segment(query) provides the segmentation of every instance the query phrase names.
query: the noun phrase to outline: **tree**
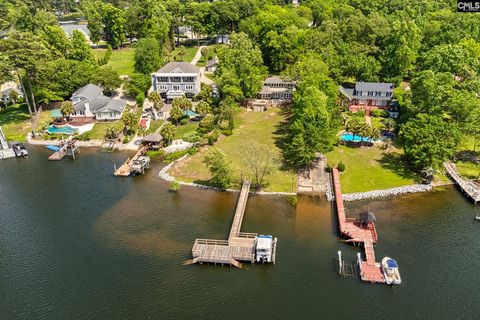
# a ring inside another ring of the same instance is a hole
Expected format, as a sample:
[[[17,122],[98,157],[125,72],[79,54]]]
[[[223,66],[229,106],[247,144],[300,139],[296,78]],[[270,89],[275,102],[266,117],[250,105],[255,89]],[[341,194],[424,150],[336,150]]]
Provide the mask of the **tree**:
[[[124,87],[130,97],[135,97],[141,92],[146,92],[151,86],[151,79],[149,75],[148,75],[136,73],[130,77],[130,79],[125,82],[125,86]]]
[[[108,3],[103,5],[101,12],[102,12],[102,21],[104,25],[104,30],[106,37],[107,42],[113,47],[117,48],[122,45],[125,38],[125,30],[124,30],[126,22],[125,13],[122,9],[118,8],[111,4]]]
[[[72,48],[72,43],[62,28],[58,26],[52,26],[48,25],[43,28],[42,33],[42,37],[45,41],[46,45],[53,57],[57,57],[66,58],[70,55]]]
[[[234,33],[230,34],[230,43],[227,47],[223,47],[219,52],[219,60],[222,62],[217,69],[219,90],[224,97],[229,96],[238,101],[245,98],[253,98],[261,88],[264,80],[267,74],[267,70],[264,66],[260,50],[254,45],[245,33]]]
[[[250,142],[243,147],[240,152],[240,156],[246,165],[249,169],[251,174],[253,177],[253,187],[258,190],[266,186],[268,184],[265,181],[265,176],[273,172],[276,168],[278,160],[278,156],[271,148],[266,145],[258,144],[254,139],[248,140],[252,142]]]
[[[346,130],[352,134],[352,141],[354,141],[356,136],[356,135],[360,134],[360,133],[362,130],[364,122],[362,121],[360,117],[354,116],[348,119],[346,123]]]
[[[163,61],[161,54],[161,49],[158,41],[152,38],[145,38],[139,40],[135,49],[134,64],[135,71],[139,73],[148,74],[148,75],[152,72],[157,70],[161,65]]]
[[[9,93],[9,99],[12,105],[16,104],[18,99],[19,94],[18,93],[17,91],[13,90],[12,89]]]
[[[210,171],[211,175],[210,183],[215,186],[225,189],[229,187],[232,177],[230,163],[226,159],[224,154],[217,149],[213,149],[212,151],[208,152],[203,161],[203,162],[207,167]]]
[[[201,55],[204,61],[207,61],[208,57],[209,51],[207,47],[202,47],[201,50]]]
[[[453,155],[456,149],[460,136],[457,128],[446,122],[440,116],[431,115],[420,113],[405,123],[401,128],[399,133],[403,143],[405,154],[410,163],[417,169],[438,168],[446,160]]]
[[[209,103],[205,101],[201,100],[197,105],[195,111],[200,114],[204,115],[212,112],[211,107]]]
[[[331,150],[335,141],[336,125],[331,120],[331,116],[327,109],[327,99],[326,95],[314,86],[301,87],[295,92],[293,102],[294,105],[292,121],[288,129],[287,143],[284,149],[284,157],[286,162],[292,166],[297,168],[310,165],[315,158],[317,152],[327,152]]]
[[[208,85],[204,83],[201,83],[201,89],[199,93],[197,94],[195,98],[198,100],[202,100],[210,104],[212,104],[213,100],[213,91],[212,86]]]
[[[178,56],[180,56],[180,60],[183,61],[183,57],[186,53],[186,50],[184,46],[182,45],[178,47]]]
[[[61,107],[60,109],[63,116],[66,116],[68,121],[70,120],[70,115],[75,112],[75,109],[72,102],[70,101],[64,101],[63,103],[62,101]]]
[[[394,130],[395,130],[396,124],[395,120],[391,118],[385,118],[381,119],[381,122],[387,131],[390,132]]]
[[[113,70],[111,66],[106,65],[98,68],[95,70],[91,80],[91,82],[100,86],[103,87],[104,91],[108,93],[112,93],[114,91],[122,85],[122,81],[119,76],[117,72]]]
[[[101,40],[102,32],[102,17],[101,13],[100,2],[95,0],[82,0],[81,3],[81,9],[86,18],[88,22],[87,26],[90,33],[90,39],[93,43],[97,43]]]
[[[105,132],[105,136],[104,134],[105,139],[116,139],[118,138],[118,134],[117,131],[113,125],[110,125],[106,127]]]
[[[172,103],[172,107],[170,110],[170,116],[175,122],[178,127],[178,125],[179,119],[183,117],[184,113],[184,111],[177,105],[173,105]]]
[[[160,133],[167,142],[168,146],[170,144],[175,135],[175,126],[168,122],[166,122],[160,131]]]
[[[165,44],[168,39],[168,34],[170,27],[171,19],[171,15],[167,12],[166,7],[171,5],[171,3],[165,3],[155,0],[133,0],[128,6],[126,10],[126,16],[127,20],[126,29],[129,38],[135,38],[139,39],[148,38],[155,39],[155,42],[161,45]]]
[[[231,131],[234,127],[234,119],[238,109],[236,104],[234,100],[230,97],[228,97],[220,102],[218,109],[216,111],[216,122],[219,127],[222,127],[222,125],[224,121],[228,121],[228,127]]]
[[[163,101],[160,95],[157,91],[153,91],[148,95],[148,99],[153,103],[153,108],[158,111],[160,111],[163,107],[164,106]]]
[[[85,61],[96,64],[96,61],[92,51],[83,33],[77,30],[73,30],[71,42],[72,48],[69,58],[74,60]]]
[[[177,107],[184,111],[191,109],[192,109],[192,102],[188,99],[185,97],[180,97],[182,98],[177,98],[173,99],[172,103],[172,107]]]
[[[127,135],[133,133],[138,122],[138,120],[137,115],[133,112],[131,112],[129,108],[126,108],[123,113],[122,116],[121,120],[123,123],[126,129]]]

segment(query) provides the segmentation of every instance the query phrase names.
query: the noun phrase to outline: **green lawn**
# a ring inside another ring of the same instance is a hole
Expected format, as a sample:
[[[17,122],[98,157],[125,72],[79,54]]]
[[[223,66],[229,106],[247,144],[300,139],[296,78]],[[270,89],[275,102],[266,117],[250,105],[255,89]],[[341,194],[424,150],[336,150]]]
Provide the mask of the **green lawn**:
[[[103,140],[105,136],[105,132],[107,127],[109,126],[113,126],[117,131],[118,132],[123,128],[123,122],[119,121],[114,122],[96,122],[93,128],[88,134],[91,140]]]
[[[112,51],[112,54],[108,64],[115,71],[120,75],[132,75],[134,72],[134,58],[135,48],[123,48],[121,49],[116,49]],[[97,59],[102,58],[105,54],[106,49],[94,49],[93,51]]]
[[[471,179],[475,179],[479,176],[480,170],[480,165],[474,163],[470,161],[456,161],[456,166],[460,174],[466,178]]]
[[[184,125],[180,125],[176,126],[175,131],[174,139],[181,139],[184,135],[195,132],[199,125],[199,123],[198,122],[194,122],[192,123],[188,123]]]
[[[162,124],[165,121],[161,120],[151,120],[150,126],[148,132],[151,133],[155,132]]]
[[[185,47],[185,54],[182,58],[178,55],[179,51],[178,47],[170,53],[170,61],[182,61],[191,62],[195,55],[198,49],[198,47],[194,46],[190,47]]]
[[[223,152],[232,166],[235,182],[239,182],[242,176],[251,176],[250,171],[242,160],[240,154],[242,146],[249,141],[256,141],[261,144],[267,145],[281,158],[280,151],[275,143],[278,138],[277,130],[277,126],[283,121],[283,117],[278,109],[274,108],[264,112],[252,112],[242,111],[239,117],[239,126],[234,130],[232,135],[221,139],[213,146]],[[195,181],[200,182],[208,180],[210,176],[209,171],[202,162],[206,154],[212,147],[208,146],[203,148],[200,152],[174,167],[171,172],[175,176],[184,181]],[[296,174],[292,172],[284,171],[280,169],[281,163],[279,162],[275,171],[266,177],[269,184],[265,191],[293,192],[296,188]]]
[[[211,59],[212,58],[217,54],[214,51],[215,49],[218,50],[218,48],[222,45],[218,44],[213,44],[215,45],[210,45],[206,46],[209,51],[208,50],[208,55]],[[196,65],[199,67],[205,67],[208,60],[211,60],[207,57],[205,60],[203,56],[202,56]]]
[[[417,176],[409,170],[405,163],[401,160],[402,150],[392,148],[388,151],[385,151],[376,146],[371,147],[353,148],[345,146],[338,146],[333,151],[326,154],[328,163],[332,164],[336,164],[341,160],[346,166],[346,171],[341,175],[342,189],[342,193],[350,193],[384,189],[398,187],[417,183]]]
[[[26,105],[15,105],[13,106],[8,106],[7,108],[3,108],[0,112],[0,125],[8,141],[19,141],[21,142],[26,140],[26,134],[31,131],[31,126],[30,117]]]

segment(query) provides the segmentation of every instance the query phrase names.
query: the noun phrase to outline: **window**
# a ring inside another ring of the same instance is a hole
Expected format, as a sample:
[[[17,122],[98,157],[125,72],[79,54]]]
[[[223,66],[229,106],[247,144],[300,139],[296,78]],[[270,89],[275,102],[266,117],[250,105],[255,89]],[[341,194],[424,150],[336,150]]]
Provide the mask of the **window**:
[[[180,90],[180,86],[176,85],[173,86],[173,91],[179,91]]]
[[[163,91],[168,90],[168,86],[166,85],[159,85],[158,88],[158,90]]]
[[[84,116],[85,115],[85,111],[80,111],[80,115]]]
[[[181,82],[181,78],[179,77],[171,77],[171,82]]]
[[[186,85],[185,88],[185,90],[189,90],[189,91],[193,90],[193,86],[191,85]]]
[[[368,96],[373,96],[374,94],[374,92],[373,91],[369,91],[368,94]]]
[[[192,77],[184,77],[183,80],[185,82],[194,82],[194,78]]]
[[[168,82],[168,77],[162,76],[163,77],[158,77],[157,80],[161,82]]]

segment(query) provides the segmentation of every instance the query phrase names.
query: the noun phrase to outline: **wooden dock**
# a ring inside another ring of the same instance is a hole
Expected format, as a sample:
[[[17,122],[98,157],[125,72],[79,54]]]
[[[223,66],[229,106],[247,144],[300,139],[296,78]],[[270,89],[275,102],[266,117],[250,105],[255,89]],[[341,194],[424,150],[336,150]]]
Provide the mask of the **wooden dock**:
[[[9,147],[8,143],[4,134],[1,127],[0,128],[0,159],[4,159],[11,158],[16,156],[14,151],[13,149]]]
[[[68,140],[64,141],[60,144],[60,149],[51,155],[48,159],[49,160],[54,161],[58,161],[62,160],[65,156],[69,155],[73,157],[74,160],[75,158],[75,153],[78,152],[78,146],[76,146],[76,141],[78,140],[70,137]]]
[[[115,167],[114,174],[116,176],[129,176],[132,174],[143,174],[145,169],[145,168],[149,168],[150,161],[149,157],[145,155],[148,150],[148,146],[144,146],[139,148],[137,152],[131,159],[129,157],[117,170]]]
[[[480,202],[480,184],[473,181],[464,177],[458,172],[454,163],[448,161],[444,163],[444,167],[447,173],[455,182],[458,186],[463,192],[469,198],[476,204]]]
[[[196,239],[192,249],[193,263],[208,263],[232,265],[241,268],[242,265],[240,261],[255,263],[255,253],[256,233],[248,233],[240,232],[250,188],[250,180],[245,180],[242,186],[239,197],[228,240]],[[277,241],[276,237],[273,242],[272,262],[275,263],[276,245]]]
[[[362,280],[365,281],[375,283],[385,283],[385,278],[384,278],[380,263],[376,262],[374,246],[378,239],[375,224],[371,222],[365,225],[356,219],[347,219],[345,215],[345,210],[341,190],[338,168],[333,168],[333,180],[337,210],[340,234],[347,239],[346,242],[361,244],[363,244],[365,253],[366,260],[359,261],[360,275]]]

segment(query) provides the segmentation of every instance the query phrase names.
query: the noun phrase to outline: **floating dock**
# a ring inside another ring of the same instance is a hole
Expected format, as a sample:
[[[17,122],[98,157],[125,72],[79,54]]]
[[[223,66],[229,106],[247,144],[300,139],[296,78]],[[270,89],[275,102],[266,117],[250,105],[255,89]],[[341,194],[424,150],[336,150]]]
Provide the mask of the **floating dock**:
[[[228,240],[196,239],[192,249],[193,263],[208,263],[232,265],[241,268],[242,266],[241,262],[255,262],[255,248],[257,233],[248,233],[240,232],[250,189],[250,181],[245,180],[242,186],[239,197]],[[272,261],[275,265],[275,260],[277,239],[273,239],[272,257]]]
[[[455,164],[448,161],[444,163],[444,167],[447,173],[455,182],[458,186],[463,192],[469,198],[476,204],[480,202],[480,185],[472,180],[466,178],[459,174],[456,168]]]
[[[62,141],[60,145],[58,150],[49,157],[48,160],[55,161],[59,161],[63,159],[66,155],[72,156],[73,159],[75,159],[75,153],[79,153],[79,150],[77,145],[76,144],[77,139],[73,138],[70,137],[67,141]]]
[[[345,210],[341,190],[339,172],[337,168],[333,168],[333,179],[339,226],[341,236],[347,239],[346,242],[357,244],[363,244],[365,252],[366,260],[359,260],[357,265],[359,265],[361,280],[374,283],[385,283],[385,280],[380,263],[375,261],[375,257],[374,244],[377,242],[378,238],[374,222],[363,224],[358,219],[347,219],[345,215]]]
[[[4,159],[11,158],[16,156],[14,150],[11,148],[9,146],[5,136],[0,126],[0,159]]]
[[[137,152],[132,158],[133,159],[128,158],[123,165],[114,171],[114,176],[124,176],[122,177],[139,174],[144,174],[146,168],[150,168],[150,158],[145,155],[148,150],[148,146],[142,146]]]

